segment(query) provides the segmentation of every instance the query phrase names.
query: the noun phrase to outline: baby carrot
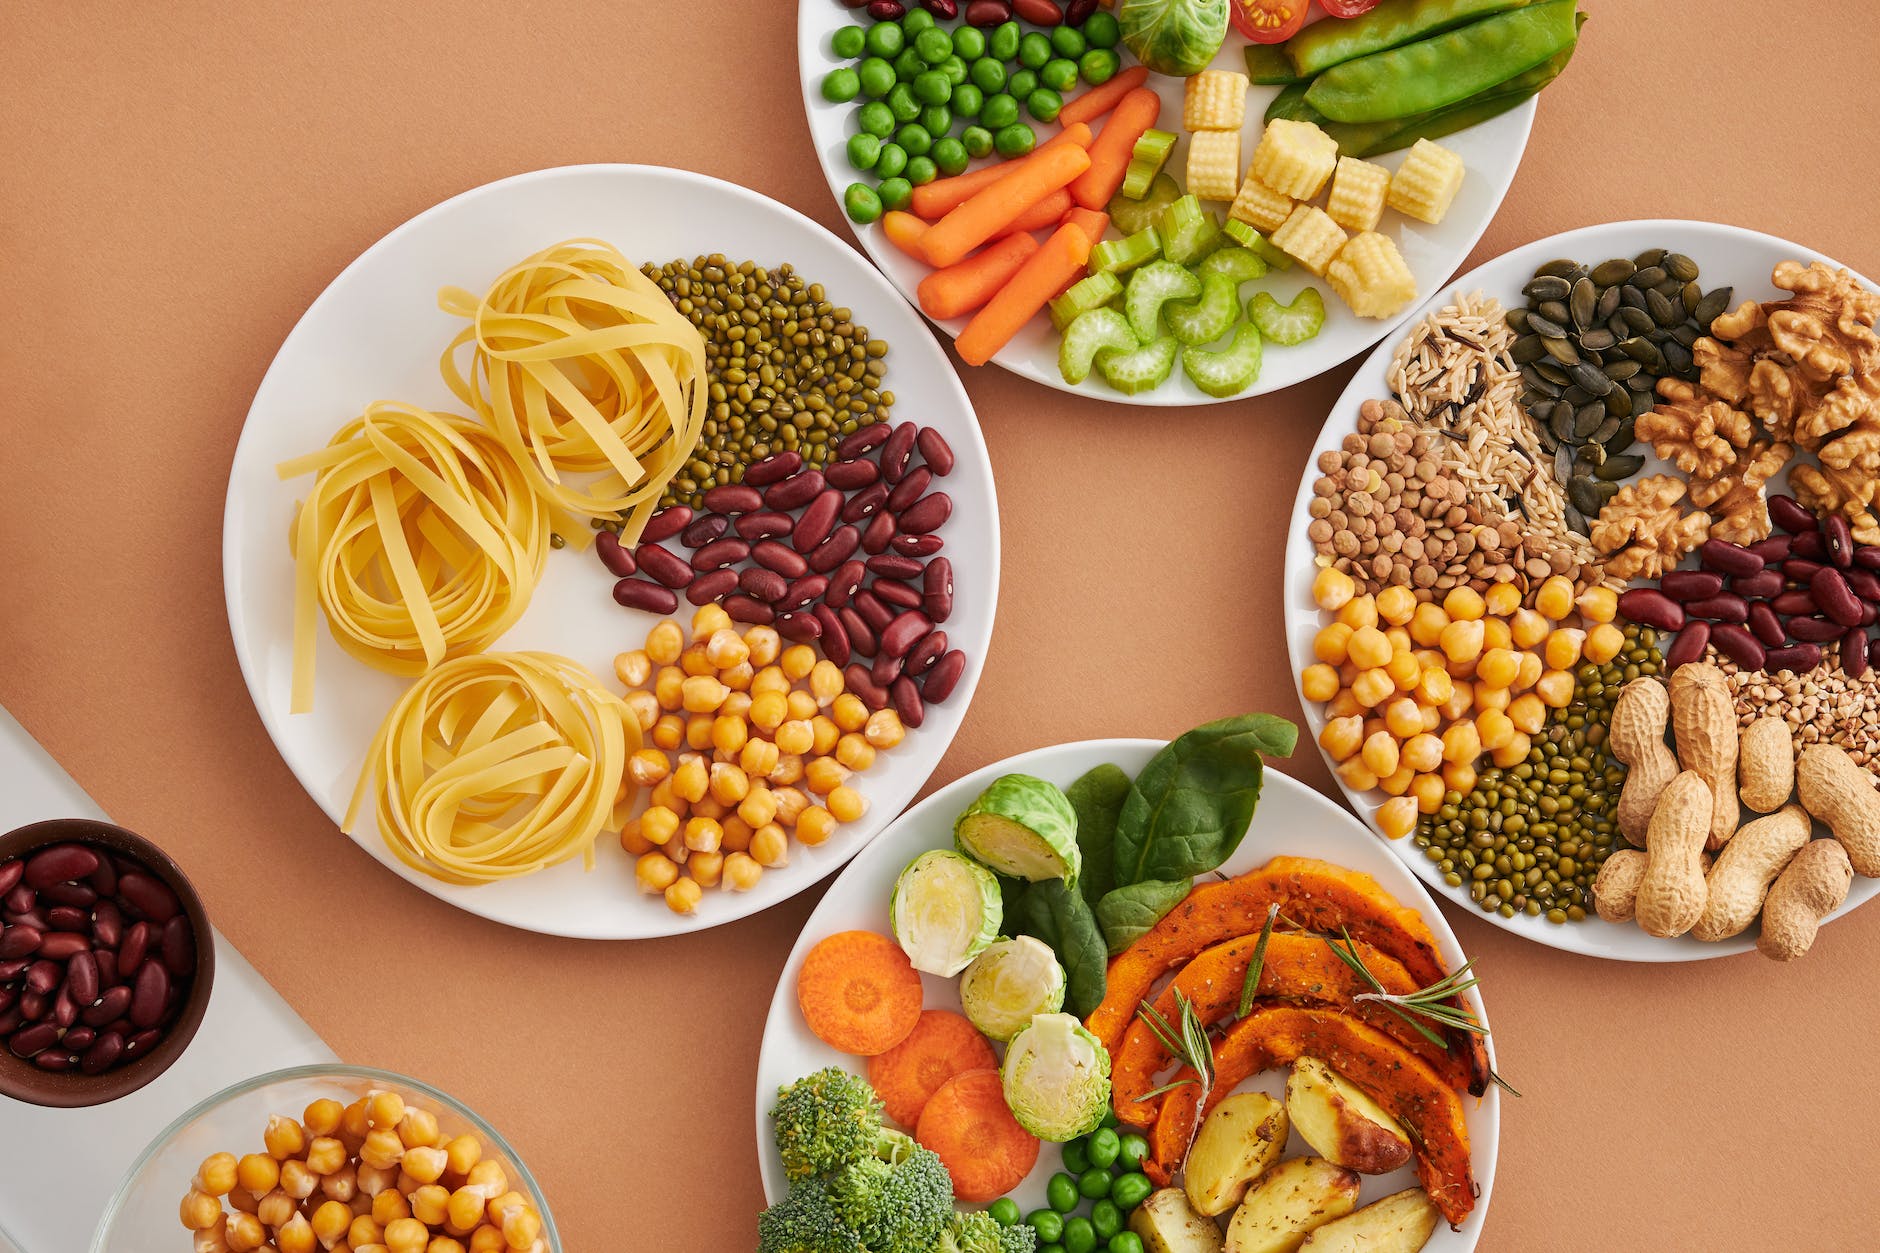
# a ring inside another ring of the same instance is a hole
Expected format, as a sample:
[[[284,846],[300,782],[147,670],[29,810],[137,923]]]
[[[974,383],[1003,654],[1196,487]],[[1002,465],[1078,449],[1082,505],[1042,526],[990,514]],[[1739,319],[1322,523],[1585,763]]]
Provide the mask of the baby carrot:
[[[1138,65],[1117,74],[1106,82],[1092,88],[1062,105],[1058,117],[1059,122],[1067,127],[1075,123],[1087,123],[1110,111],[1128,94],[1146,83],[1148,72],[1146,67]]]
[[[976,193],[929,228],[920,245],[929,262],[937,267],[954,264],[1054,191],[1067,186],[1091,167],[1091,155],[1079,147],[1065,143],[1048,149]],[[1118,183],[1122,176],[1119,166]]]
[[[979,191],[995,182],[1017,165],[1028,162],[1047,149],[1066,144],[1087,148],[1095,136],[1088,126],[1066,124],[1064,129],[1026,156],[999,162],[951,177],[936,180],[913,189],[909,207],[916,215],[929,221],[936,221]]]
[[[1069,209],[1063,218],[1064,222],[1078,226],[1089,238],[1093,247],[1096,243],[1100,242],[1110,222],[1110,218],[1107,213],[1091,209],[1080,207]]]
[[[924,278],[917,287],[918,301],[923,313],[936,320],[944,320],[965,315],[979,308],[1007,283],[1039,246],[1032,235],[1021,232],[1006,236],[980,252],[947,268],[935,271]]]
[[[973,318],[956,339],[955,346],[962,359],[972,365],[982,365],[1017,334],[1065,284],[1085,267],[1092,244],[1083,228],[1071,223],[1061,226]]]
[[[1058,225],[1066,213],[1075,206],[1068,189],[1060,189],[1046,197],[1016,219],[1002,232],[1002,236],[1006,234],[1035,231]]]
[[[1094,210],[1105,206],[1121,185],[1136,142],[1158,120],[1161,104],[1160,96],[1153,90],[1141,88],[1125,94],[1089,148],[1089,167],[1071,185],[1072,195],[1080,205]]]
[[[924,262],[925,258],[919,247],[919,241],[928,228],[928,224],[914,214],[902,211],[888,211],[881,220],[883,230],[889,240],[910,257]]]

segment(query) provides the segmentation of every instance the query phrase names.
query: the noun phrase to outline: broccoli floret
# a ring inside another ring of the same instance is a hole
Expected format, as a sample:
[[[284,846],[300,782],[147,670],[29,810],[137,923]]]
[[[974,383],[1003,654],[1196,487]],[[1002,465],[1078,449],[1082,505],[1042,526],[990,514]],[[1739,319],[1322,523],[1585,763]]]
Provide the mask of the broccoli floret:
[[[939,1245],[938,1253],[1035,1253],[1037,1246],[1037,1231],[1029,1225],[1002,1227],[987,1212],[958,1214]]]
[[[875,1156],[884,1135],[880,1101],[864,1078],[830,1066],[780,1089],[773,1117],[775,1138],[787,1177],[794,1182],[834,1172],[863,1158]]]
[[[758,1223],[759,1240],[758,1253],[872,1253],[859,1236],[842,1218],[827,1184],[817,1179],[809,1179],[795,1185],[784,1200],[761,1214]]]
[[[932,1253],[954,1217],[951,1178],[937,1154],[914,1145],[910,1153],[898,1144],[893,1148],[906,1154],[894,1164],[877,1156],[848,1166],[835,1177],[830,1188],[838,1210],[872,1253]]]

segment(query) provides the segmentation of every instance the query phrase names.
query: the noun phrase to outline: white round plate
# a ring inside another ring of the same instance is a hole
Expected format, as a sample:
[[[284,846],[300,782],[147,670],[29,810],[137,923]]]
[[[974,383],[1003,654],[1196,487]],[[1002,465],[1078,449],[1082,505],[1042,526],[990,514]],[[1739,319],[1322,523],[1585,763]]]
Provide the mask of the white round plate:
[[[889,934],[888,901],[901,868],[922,851],[952,847],[952,824],[959,813],[995,778],[1018,770],[1065,787],[1099,763],[1114,763],[1134,777],[1164,744],[1147,738],[1080,741],[1031,751],[985,767],[946,786],[905,813],[834,882],[809,919],[784,968],[767,1017],[757,1072],[755,1126],[765,1196],[772,1204],[787,1193],[787,1184],[771,1133],[770,1114],[780,1087],[828,1065],[860,1071],[861,1060],[840,1054],[814,1036],[803,1021],[795,996],[797,976],[808,950],[830,934],[859,928]],[[1221,870],[1241,874],[1279,855],[1314,857],[1370,875],[1403,904],[1418,911],[1435,935],[1444,964],[1453,971],[1467,961],[1445,919],[1416,880],[1347,813],[1312,789],[1269,767],[1256,814],[1242,843]],[[1459,1232],[1440,1224],[1426,1248],[1432,1253],[1463,1253],[1476,1247],[1488,1208],[1498,1153],[1500,1093],[1493,1085],[1482,1099],[1463,1098],[1479,1198]],[[1057,1146],[1045,1143],[1032,1173],[1010,1194],[1025,1214],[1044,1206],[1046,1181],[1061,1168]],[[1361,1204],[1418,1184],[1412,1167],[1365,1179]],[[960,1009],[957,980],[922,974],[926,1008]],[[1238,1089],[1283,1094],[1284,1070],[1257,1075]],[[1486,1027],[1488,1020],[1478,989],[1467,993],[1468,1005]],[[1295,1135],[1287,1156],[1311,1153]],[[1487,1040],[1491,1066],[1496,1065],[1493,1037]]]
[[[1594,263],[1660,246],[1687,254],[1699,264],[1702,287],[1733,286],[1732,306],[1746,299],[1769,300],[1783,295],[1769,281],[1774,265],[1783,260],[1838,262],[1802,245],[1743,228],[1699,221],[1669,219],[1619,222],[1587,227],[1541,239],[1491,260],[1433,294],[1415,316],[1423,319],[1459,294],[1481,290],[1511,308],[1523,304],[1521,290],[1538,266],[1558,257]],[[1433,890],[1473,916],[1548,946],[1585,955],[1642,962],[1679,962],[1721,957],[1754,950],[1756,929],[1717,944],[1685,937],[1668,940],[1649,936],[1632,925],[1610,924],[1591,914],[1581,923],[1554,924],[1521,914],[1511,920],[1480,909],[1461,888],[1452,888],[1409,838],[1393,841],[1379,837]],[[1315,551],[1306,534],[1318,458],[1356,430],[1358,408],[1365,399],[1387,397],[1386,373],[1401,335],[1393,334],[1361,366],[1329,415],[1308,459],[1289,526],[1284,595],[1287,640],[1296,689],[1301,668],[1313,659],[1313,638],[1325,620],[1311,596]],[[1374,812],[1386,797],[1381,792],[1355,793],[1334,772],[1334,780],[1353,809],[1374,826]],[[1880,880],[1856,877],[1845,904],[1829,918],[1848,912],[1880,892]],[[1322,704],[1306,700],[1300,692],[1307,730],[1314,743],[1327,721]],[[1642,476],[1669,470],[1646,444],[1632,450],[1646,457]],[[1769,484],[1772,494],[1787,491],[1786,467]]]
[[[957,691],[861,779],[870,812],[819,848],[794,847],[789,866],[767,872],[752,892],[710,891],[694,916],[680,916],[634,887],[632,861],[609,834],[599,838],[594,871],[584,873],[579,858],[522,879],[479,886],[448,885],[409,869],[387,851],[367,807],[354,841],[395,872],[441,899],[495,921],[546,933],[592,938],[637,938],[690,932],[753,914],[811,886],[852,856],[913,798],[951,744],[976,685],[993,623],[999,571],[998,518],[989,458],[970,402],[934,337],[873,268],[835,236],[806,217],[751,190],[689,172],[650,166],[592,165],[542,170],[488,184],[441,203],[396,228],[347,267],[313,303],[280,348],[253,401],[231,469],[223,535],[225,592],[231,630],[245,680],[268,732],[300,782],[336,823],[342,819],[371,739],[406,682],[371,669],[340,651],[320,622],[314,711],[289,714],[294,570],[287,543],[290,519],[310,480],[280,481],[275,464],[326,445],[336,429],[374,400],[388,398],[460,412],[439,374],[438,358],[461,323],[438,310],[437,289],[453,283],[477,292],[520,259],[568,237],[606,238],[637,264],[719,253],[768,265],[790,262],[891,346],[888,378],[901,398],[894,414],[943,431],[957,453],[957,469],[943,481],[957,508],[943,533],[956,570],[956,608],[945,629],[969,660]],[[548,650],[578,661],[613,685],[612,657],[643,642],[655,616],[618,607],[609,594],[614,580],[590,551],[552,551],[531,607],[498,648]]]
[[[1286,303],[1305,285],[1318,287],[1327,313],[1319,335],[1297,346],[1266,345],[1259,379],[1244,392],[1215,399],[1196,388],[1179,367],[1158,388],[1133,395],[1118,393],[1094,374],[1081,385],[1066,384],[1058,368],[1058,336],[1042,314],[991,359],[993,363],[1052,388],[1128,405],[1183,406],[1221,403],[1275,392],[1318,375],[1357,356],[1404,319],[1362,319],[1346,308],[1325,282],[1296,265],[1261,280],[1261,288]],[[1432,226],[1387,209],[1380,230],[1394,238],[1422,293],[1431,291],[1461,265],[1498,209],[1525,149],[1537,102],[1532,98],[1503,115],[1439,140],[1463,159],[1468,175],[1442,223]],[[843,26],[870,23],[863,11],[846,8],[836,0],[800,0],[798,31],[802,91],[814,146],[838,206],[844,189],[858,179],[873,182],[849,167],[845,151],[860,100],[837,105],[822,98],[819,85],[826,72],[842,64],[830,50],[830,37]],[[910,302],[916,302],[916,286],[930,270],[889,242],[879,224],[865,225],[848,224],[869,255]],[[1164,168],[1180,178],[1186,164],[1187,140],[1180,127],[1184,80],[1151,73],[1149,83],[1164,99],[1159,128],[1182,135]],[[1254,85],[1249,92],[1240,167],[1243,172],[1259,136],[1262,116],[1280,88]],[[1244,39],[1231,27],[1212,67],[1245,73]],[[1405,154],[1401,150],[1367,159],[1395,170]],[[1061,129],[1021,115],[1044,140]],[[935,323],[950,337],[958,335],[967,318]],[[1126,68],[1137,62],[1120,43],[1117,50]],[[1220,216],[1226,211],[1224,202],[1206,202]]]

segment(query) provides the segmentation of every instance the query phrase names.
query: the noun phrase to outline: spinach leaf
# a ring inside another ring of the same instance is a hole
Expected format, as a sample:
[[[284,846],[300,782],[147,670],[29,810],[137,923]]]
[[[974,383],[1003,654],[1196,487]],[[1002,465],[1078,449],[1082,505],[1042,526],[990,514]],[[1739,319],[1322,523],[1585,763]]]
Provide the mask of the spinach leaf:
[[[1110,891],[1097,902],[1094,912],[1111,957],[1117,955],[1137,940],[1186,897],[1194,885],[1190,878],[1177,881],[1147,880]]]
[[[1129,775],[1118,766],[1106,763],[1091,769],[1064,791],[1077,817],[1077,841],[1081,851],[1082,867],[1078,882],[1087,902],[1093,907],[1114,885],[1112,848],[1118,819],[1130,786]]]
[[[1077,888],[1057,879],[1034,882],[1019,900],[1017,931],[1039,939],[1053,949],[1067,974],[1066,1006],[1081,1019],[1089,1014],[1103,1001],[1107,974],[1107,953],[1104,940],[1090,907]]]
[[[1120,887],[1152,879],[1179,881],[1214,870],[1230,857],[1246,833],[1261,791],[1264,756],[1289,757],[1296,743],[1297,727],[1287,720],[1269,714],[1250,714],[1210,722],[1181,736],[1155,755],[1134,782],[1120,814],[1114,845],[1114,880]]]

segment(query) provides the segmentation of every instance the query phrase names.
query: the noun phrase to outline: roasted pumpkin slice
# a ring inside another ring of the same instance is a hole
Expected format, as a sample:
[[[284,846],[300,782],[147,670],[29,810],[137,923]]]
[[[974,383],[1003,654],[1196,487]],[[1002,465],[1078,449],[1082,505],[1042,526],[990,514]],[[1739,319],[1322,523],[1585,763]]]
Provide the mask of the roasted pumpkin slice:
[[[1167,1186],[1186,1154],[1196,1122],[1247,1078],[1266,1070],[1288,1065],[1306,1054],[1323,1060],[1402,1123],[1414,1141],[1419,1179],[1448,1222],[1459,1225],[1473,1208],[1476,1192],[1471,1170],[1469,1141],[1462,1099],[1428,1064],[1390,1037],[1344,1012],[1277,1006],[1259,1009],[1233,1025],[1214,1047],[1216,1078],[1206,1107],[1198,1112],[1194,1071],[1184,1067],[1176,1078],[1192,1081],[1169,1091],[1150,1134],[1150,1155],[1143,1161],[1144,1172],[1159,1185]]]

